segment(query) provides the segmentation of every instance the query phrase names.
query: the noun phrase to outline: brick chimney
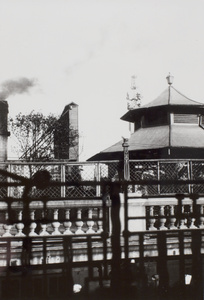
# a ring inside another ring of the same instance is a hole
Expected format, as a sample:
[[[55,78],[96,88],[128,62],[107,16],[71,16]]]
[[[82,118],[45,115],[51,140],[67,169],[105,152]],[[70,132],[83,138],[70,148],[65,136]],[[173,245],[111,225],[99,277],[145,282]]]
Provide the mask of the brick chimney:
[[[5,162],[7,159],[7,147],[8,137],[10,134],[8,131],[7,122],[8,124],[8,105],[7,101],[3,100],[0,100],[0,162]]]
[[[54,138],[54,145],[55,159],[67,159],[71,161],[78,161],[79,151],[78,129],[78,105],[73,102],[67,105],[66,105],[59,119],[59,124],[60,122],[62,128],[60,132],[55,133]]]

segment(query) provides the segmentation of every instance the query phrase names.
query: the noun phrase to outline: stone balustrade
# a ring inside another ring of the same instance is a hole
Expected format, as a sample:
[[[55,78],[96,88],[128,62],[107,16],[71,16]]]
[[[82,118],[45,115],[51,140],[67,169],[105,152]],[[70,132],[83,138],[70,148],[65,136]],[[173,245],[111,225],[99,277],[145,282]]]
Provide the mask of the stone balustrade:
[[[128,221],[129,231],[133,232],[138,231],[143,231],[164,230],[187,229],[200,229],[204,228],[204,198],[202,197],[196,200],[196,206],[194,201],[189,197],[185,197],[179,204],[179,200],[175,197],[163,198],[145,198],[137,197],[132,194],[129,194],[128,201]],[[124,230],[124,197],[121,193],[121,210],[122,230]]]
[[[100,234],[103,230],[103,214],[105,213],[106,222],[109,223],[109,206],[104,211],[100,200],[86,200],[82,201],[48,201],[45,209],[43,206],[43,202],[39,201],[31,201],[29,208],[29,216],[25,217],[23,214],[23,203],[20,201],[11,203],[10,216],[9,214],[6,203],[2,204],[0,210],[0,237],[24,237],[26,234],[31,237],[74,235],[95,234]],[[29,224],[29,228],[25,229],[25,220],[27,220]]]
[[[111,233],[110,210],[110,200],[107,201],[107,205],[104,211],[101,200],[60,200],[58,201],[47,201],[45,208],[43,201],[32,201],[29,206],[29,216],[25,218],[22,201],[14,201],[8,211],[8,204],[2,201],[0,211],[0,237],[22,237],[26,235],[32,237],[73,235],[96,234],[100,234],[103,230],[103,221],[105,220],[109,233]],[[131,195],[128,199],[128,226],[130,232],[160,230],[164,230],[204,228],[204,198],[199,198],[195,207],[193,200],[187,197],[179,204],[177,198],[147,198],[135,197]],[[124,195],[121,193],[121,207],[120,211],[121,227],[121,233],[124,229]],[[25,221],[29,224],[29,228],[25,228]]]
[[[146,208],[148,209],[147,218],[148,220],[146,225],[148,230],[164,230],[187,229],[204,228],[204,222],[203,209],[204,205],[199,205],[200,214],[197,218],[193,211],[193,205],[191,204],[183,204],[181,207],[181,212],[178,212],[178,206],[176,205],[170,205],[150,206]]]

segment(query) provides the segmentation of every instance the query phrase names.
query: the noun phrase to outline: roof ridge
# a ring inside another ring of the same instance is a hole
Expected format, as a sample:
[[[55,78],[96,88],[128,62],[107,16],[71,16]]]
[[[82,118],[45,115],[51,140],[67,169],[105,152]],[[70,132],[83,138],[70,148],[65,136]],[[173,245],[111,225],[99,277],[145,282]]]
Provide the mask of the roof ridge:
[[[202,104],[201,102],[198,102],[198,101],[191,99],[179,91],[175,88],[173,86],[170,87],[175,90],[177,93],[179,93],[180,95],[193,102],[198,103],[198,104]],[[203,104],[204,104],[204,103]]]

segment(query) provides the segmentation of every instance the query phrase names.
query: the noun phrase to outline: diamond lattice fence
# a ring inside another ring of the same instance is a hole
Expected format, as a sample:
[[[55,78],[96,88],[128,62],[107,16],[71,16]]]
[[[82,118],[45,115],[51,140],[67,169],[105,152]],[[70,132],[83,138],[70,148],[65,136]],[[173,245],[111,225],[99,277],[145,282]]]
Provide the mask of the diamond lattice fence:
[[[204,162],[202,161],[194,161],[191,163],[192,179],[196,181],[197,180],[204,180]],[[204,194],[204,184],[194,184],[193,187],[193,192],[197,194]]]
[[[190,178],[188,162],[160,162],[159,167],[159,172],[161,181],[162,180],[187,180]],[[188,193],[189,193],[189,185],[186,184],[182,185],[175,185],[171,184],[169,185],[164,185],[160,187],[160,193],[163,194]]]
[[[95,196],[96,194],[96,188],[92,186],[86,186],[80,185],[80,182],[87,181],[92,181],[97,180],[96,168],[96,164],[84,164],[76,165],[78,164],[74,165],[66,165],[65,170],[65,181],[68,183],[74,181],[79,184],[74,186],[70,183],[70,185],[66,186],[66,192],[65,192],[67,197],[82,197]]]
[[[45,197],[54,198],[61,197],[61,187],[59,186],[51,186],[41,190],[36,188],[32,188],[32,196],[35,197]],[[52,181],[61,182],[61,165],[46,165],[38,167],[38,170],[46,170],[50,173]],[[36,173],[37,169],[37,167],[35,171]],[[34,169],[34,166],[33,167]]]
[[[8,170],[13,173],[28,178],[32,178],[35,173],[40,170],[47,170],[50,174],[53,181],[62,182],[66,182],[66,187],[55,186],[51,186],[43,190],[39,190],[35,186],[30,193],[30,197],[37,197],[46,196],[50,198],[65,197],[89,197],[102,195],[104,191],[102,187],[84,186],[79,183],[85,181],[116,181],[123,177],[123,165],[118,160],[109,162],[70,164],[58,164],[54,163],[46,164],[28,164],[16,163],[9,165]],[[184,193],[184,194],[192,192],[200,194],[204,194],[204,185],[200,184],[189,185],[187,184],[179,185],[175,184],[167,185],[143,185],[142,180],[189,180],[187,179],[199,180],[204,179],[204,161],[195,161],[191,162],[187,161],[130,161],[130,181],[138,180],[142,182],[129,187],[129,191],[133,192],[137,192],[141,195],[173,194]],[[24,187],[16,187],[0,188],[0,199],[8,195],[17,198],[21,198]],[[15,182],[15,180],[5,178],[4,176],[0,176],[0,181],[6,181]],[[1,169],[6,168],[4,164]],[[75,186],[71,183],[75,181]],[[106,191],[109,189],[106,186]]]
[[[134,161],[130,161],[130,178],[132,181],[137,180],[158,180],[158,169],[157,164],[156,162],[140,161],[142,162]],[[158,186],[156,185],[143,185],[138,184],[133,187],[133,191],[141,193],[143,195],[153,195],[158,194]]]
[[[0,198],[5,198],[7,195],[7,187],[0,187]],[[0,182],[7,182],[7,177],[2,175],[0,175]],[[7,166],[3,165],[0,165],[0,169],[5,170],[7,170]]]
[[[15,165],[11,165],[11,172],[18,175],[22,176],[26,178],[32,178],[37,171],[42,170],[46,170],[50,173],[51,177],[51,180],[56,181],[61,181],[61,166],[59,165],[36,164],[22,164],[16,165],[18,164],[13,164]],[[54,186],[53,187],[49,187],[42,190],[38,189],[35,187],[33,187],[29,195],[31,197],[36,197],[47,196],[51,198],[60,197],[60,187]],[[23,191],[24,187],[19,186],[17,187],[11,187],[9,191],[10,196],[17,198],[21,198],[22,196]]]

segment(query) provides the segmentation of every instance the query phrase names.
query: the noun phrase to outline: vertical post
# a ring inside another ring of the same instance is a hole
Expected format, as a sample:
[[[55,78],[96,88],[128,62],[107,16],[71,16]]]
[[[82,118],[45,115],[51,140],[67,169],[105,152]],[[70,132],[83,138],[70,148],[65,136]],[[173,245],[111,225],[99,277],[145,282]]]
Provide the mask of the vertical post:
[[[96,181],[99,182],[100,182],[100,166],[98,162],[96,165],[95,163],[95,167]],[[99,197],[101,193],[101,187],[102,186],[98,185],[96,187],[96,196]]]
[[[112,232],[111,240],[112,242],[112,260],[111,281],[111,285],[112,291],[116,297],[116,299],[120,296],[121,286],[121,255],[120,234],[121,229],[120,220],[120,198],[119,194],[120,190],[120,186],[119,182],[113,182],[111,186],[110,196],[112,204],[111,209]]]
[[[166,295],[168,295],[169,281],[169,277],[167,263],[167,247],[166,232],[164,231],[159,231],[157,234],[157,238],[158,254],[159,260],[158,258],[157,265],[157,269],[159,276],[159,285],[161,296],[165,298]]]
[[[61,165],[61,182],[65,182],[66,178],[65,177],[65,165],[63,165],[65,164]],[[64,198],[66,194],[66,192],[65,185],[64,185],[62,186],[61,187],[61,197]]]
[[[8,186],[7,191],[7,196],[10,197],[12,196],[11,191],[12,187],[10,186]],[[11,172],[11,164],[8,164],[8,172],[12,173]],[[9,176],[7,178],[7,180],[10,184],[11,180],[11,177]]]
[[[202,300],[203,300],[203,287],[202,264],[203,266],[201,251],[202,246],[202,242],[201,231],[199,230],[193,230],[191,231],[192,237],[192,241],[191,245],[192,249],[192,281],[193,291],[192,291],[195,298],[193,299]]]
[[[126,183],[124,186],[124,228],[125,246],[125,257],[128,262],[129,248],[129,243],[128,224],[128,186]],[[129,154],[128,147],[129,149],[128,139],[124,138],[123,139],[123,145],[122,143],[124,154],[124,180],[126,181],[130,180],[130,176],[129,161]]]
[[[180,286],[180,292],[183,297],[185,297],[185,261],[184,246],[185,232],[184,230],[180,230],[178,231],[179,245],[179,254],[180,252],[179,259],[179,268]],[[184,198],[184,196],[183,195],[179,195],[175,198],[177,198],[178,209],[177,216],[179,220],[182,220],[183,218],[182,205],[182,201]]]
[[[128,262],[129,254],[129,238],[128,221],[128,186],[126,185],[124,185],[124,212],[123,210],[124,217],[124,232],[125,248],[125,255],[126,263]],[[123,216],[121,216],[122,217],[123,219]]]
[[[127,138],[123,138],[123,145],[122,143],[124,154],[124,180],[130,180],[130,176],[129,161],[129,155],[128,146],[129,148],[128,140]]]
[[[160,180],[160,163],[158,160],[157,165],[157,177],[159,178],[157,178],[159,182]],[[160,184],[158,184],[158,194],[160,194]]]
[[[189,180],[193,179],[192,176],[192,171],[191,173],[192,168],[192,164],[190,163],[193,163],[188,161],[187,164],[188,179]],[[188,187],[188,192],[191,193],[192,191],[192,184],[189,184]]]

